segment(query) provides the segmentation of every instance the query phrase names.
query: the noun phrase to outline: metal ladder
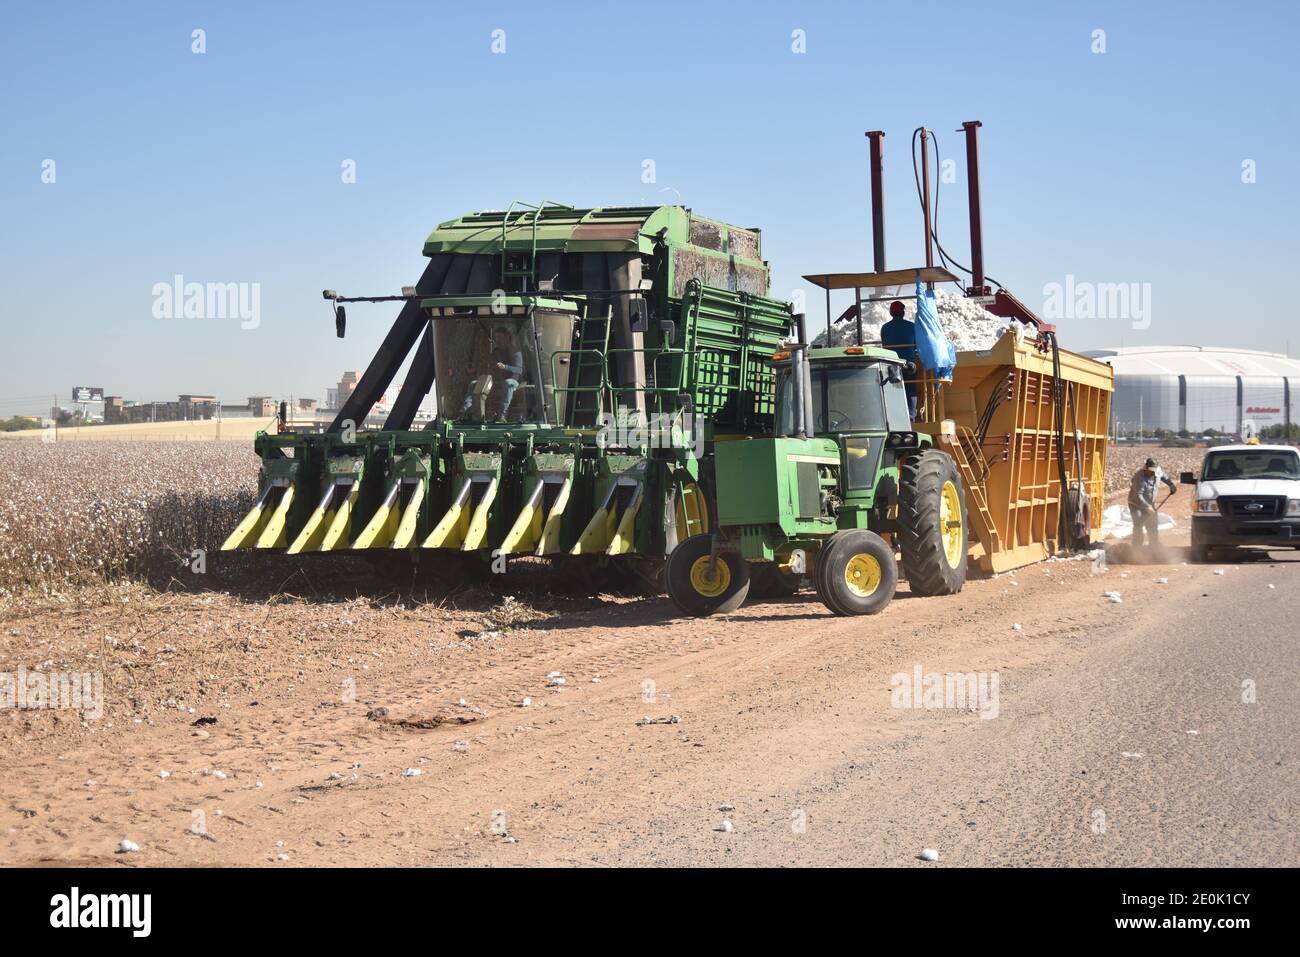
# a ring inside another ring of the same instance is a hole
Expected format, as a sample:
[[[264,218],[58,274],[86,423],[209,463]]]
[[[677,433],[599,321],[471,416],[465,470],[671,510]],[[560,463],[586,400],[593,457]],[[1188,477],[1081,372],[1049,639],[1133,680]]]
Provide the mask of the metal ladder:
[[[572,210],[572,206],[545,199],[539,206],[516,200],[512,202],[502,219],[501,258],[501,276],[502,289],[508,286],[507,279],[516,278],[526,280],[522,284],[523,291],[530,291],[536,288],[537,235],[539,217],[547,207]],[[516,227],[522,224],[531,213],[531,229],[530,244],[523,261],[527,265],[523,268],[509,269],[511,256],[507,248],[507,240],[511,225],[511,214],[516,207],[524,207],[514,223]]]
[[[591,318],[587,308],[583,308],[579,322],[578,342],[574,352],[575,362],[571,380],[576,389],[568,411],[569,425],[595,425],[605,408],[605,387],[606,357],[609,344],[612,308],[606,303],[603,316]]]
[[[984,546],[986,554],[993,554],[1000,550],[1000,537],[988,505],[983,482],[990,470],[972,430],[959,425],[955,439],[947,447],[961,471],[968,502],[974,502],[975,508],[972,513],[968,508],[968,513],[972,519],[971,527],[980,543]]]

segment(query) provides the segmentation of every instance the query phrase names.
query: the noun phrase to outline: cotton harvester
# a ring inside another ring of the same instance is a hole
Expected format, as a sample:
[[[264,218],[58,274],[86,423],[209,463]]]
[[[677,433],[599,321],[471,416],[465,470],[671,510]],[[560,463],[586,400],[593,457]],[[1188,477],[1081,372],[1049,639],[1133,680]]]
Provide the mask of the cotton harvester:
[[[366,371],[325,432],[287,430],[259,434],[254,445],[262,461],[261,494],[222,548],[286,549],[290,554],[358,549],[456,551],[499,562],[512,556],[562,557],[594,566],[630,565],[644,578],[657,581],[664,559],[679,541],[708,530],[712,448],[725,437],[771,433],[775,350],[792,335],[794,320],[787,304],[768,298],[769,271],[761,256],[760,232],[708,220],[681,206],[579,210],[548,202],[461,217],[438,226],[423,245],[430,262],[416,285],[397,297],[345,297],[327,289],[339,337],[346,331],[345,302],[402,299],[401,311]],[[367,416],[414,348],[406,379],[380,428],[367,427]],[[417,408],[435,386],[438,416],[427,429],[411,429]]]
[[[885,261],[882,173],[883,132],[870,132],[875,271],[804,276],[827,292],[826,344],[811,349],[803,336],[773,356],[776,367],[777,434],[717,445],[711,502],[714,528],[681,543],[668,560],[664,578],[671,598],[687,614],[702,615],[739,608],[756,574],[790,583],[810,576],[823,603],[838,615],[875,614],[893,599],[900,564],[915,595],[945,595],[961,590],[972,558],[987,572],[1002,571],[1089,544],[1100,528],[1108,419],[1113,380],[1109,366],[1059,349],[1053,329],[1002,287],[992,294],[984,275],[979,194],[977,121],[965,123],[972,262],[965,294],[999,317],[1014,321],[989,350],[960,352],[943,377],[914,358],[863,340],[862,304],[878,298],[919,300],[915,338],[947,343],[935,317],[922,324],[920,303],[937,282],[960,282],[950,270],[934,264],[934,249],[951,266],[933,225],[928,156],[931,132],[922,128],[913,134],[913,166],[918,135],[922,157],[916,179],[924,223],[925,267],[888,270]],[[855,303],[842,318],[857,318],[857,344],[832,346],[830,292],[854,289]],[[915,295],[873,295],[912,283]]]

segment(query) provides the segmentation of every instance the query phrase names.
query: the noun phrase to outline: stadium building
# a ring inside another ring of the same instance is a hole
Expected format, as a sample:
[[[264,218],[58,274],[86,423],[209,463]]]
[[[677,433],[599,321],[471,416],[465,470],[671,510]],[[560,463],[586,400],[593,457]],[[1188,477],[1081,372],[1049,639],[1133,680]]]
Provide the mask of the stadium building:
[[[1152,346],[1089,351],[1084,354],[1112,365],[1115,373],[1115,390],[1112,403],[1112,435],[1133,435],[1161,429],[1198,435],[1211,430],[1248,438],[1269,426],[1294,424],[1300,411],[1300,361],[1279,353],[1196,346]]]

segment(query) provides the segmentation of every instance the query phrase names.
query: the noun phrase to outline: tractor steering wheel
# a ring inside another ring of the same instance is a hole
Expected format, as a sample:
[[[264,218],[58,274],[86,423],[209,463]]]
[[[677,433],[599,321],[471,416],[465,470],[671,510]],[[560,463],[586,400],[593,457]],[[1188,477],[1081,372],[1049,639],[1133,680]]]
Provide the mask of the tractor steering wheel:
[[[852,424],[848,415],[835,409],[827,409],[825,415],[821,416],[818,424],[822,431],[833,433],[844,430]]]

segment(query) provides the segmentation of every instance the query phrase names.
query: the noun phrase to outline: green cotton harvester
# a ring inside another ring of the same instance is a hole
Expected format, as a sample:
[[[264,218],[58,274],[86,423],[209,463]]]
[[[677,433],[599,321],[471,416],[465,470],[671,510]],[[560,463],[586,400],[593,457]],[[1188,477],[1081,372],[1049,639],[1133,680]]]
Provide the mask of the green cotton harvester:
[[[347,302],[401,301],[401,311],[355,388],[325,430],[287,427],[257,435],[261,490],[255,506],[228,537],[222,549],[280,549],[292,554],[360,550],[460,552],[499,566],[513,556],[563,557],[593,569],[621,565],[653,583],[677,542],[710,531],[714,443],[773,432],[774,352],[794,335],[795,318],[786,304],[768,297],[769,270],[761,255],[760,232],[706,219],[681,206],[578,209],[549,202],[463,216],[438,226],[423,244],[428,264],[418,282],[398,296],[349,297],[327,290],[339,337],[345,335]],[[406,378],[381,421],[372,412],[409,356]],[[427,427],[413,428],[417,411],[433,390],[438,414]]]

